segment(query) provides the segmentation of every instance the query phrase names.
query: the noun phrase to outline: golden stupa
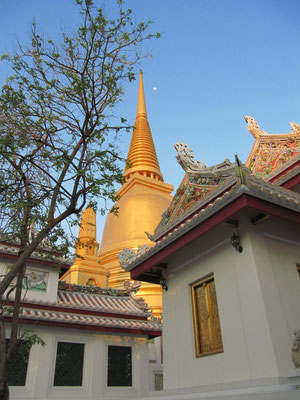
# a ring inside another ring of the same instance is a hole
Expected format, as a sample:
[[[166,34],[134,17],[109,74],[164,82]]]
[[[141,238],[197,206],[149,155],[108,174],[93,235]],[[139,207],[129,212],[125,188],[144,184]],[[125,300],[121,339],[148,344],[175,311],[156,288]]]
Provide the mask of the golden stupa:
[[[168,206],[172,198],[170,194],[173,190],[173,186],[164,182],[160,169],[152,136],[147,116],[142,73],[140,73],[140,78],[136,119],[127,159],[130,163],[130,167],[125,169],[124,174],[126,181],[117,192],[119,199],[116,205],[118,209],[118,215],[108,214],[106,221],[99,255],[102,266],[110,273],[109,280],[109,286],[115,288],[122,288],[124,280],[130,279],[130,275],[121,268],[117,254],[125,248],[136,250],[139,245],[152,245],[144,231],[153,233],[161,218],[162,213]],[[152,309],[155,316],[159,316],[162,312],[162,304],[161,289],[159,285],[144,283],[137,295],[144,298],[146,302]]]
[[[82,213],[78,239],[75,243],[75,250],[76,258],[74,263],[66,273],[60,279],[68,283],[83,285],[92,285],[96,286],[107,287],[109,274],[100,264],[98,256],[99,244],[96,239],[96,214],[92,207],[88,206]]]

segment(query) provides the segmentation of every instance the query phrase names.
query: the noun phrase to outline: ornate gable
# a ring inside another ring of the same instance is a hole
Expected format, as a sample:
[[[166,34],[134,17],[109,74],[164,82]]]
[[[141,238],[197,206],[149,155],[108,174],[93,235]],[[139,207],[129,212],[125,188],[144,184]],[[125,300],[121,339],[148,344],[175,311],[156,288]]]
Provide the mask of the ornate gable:
[[[250,169],[253,174],[259,178],[268,179],[271,173],[273,177],[276,170],[284,168],[284,165],[288,162],[290,163],[295,157],[300,156],[300,125],[295,123],[290,123],[293,132],[282,134],[269,134],[259,128],[257,121],[253,118],[249,116],[245,116],[245,119],[248,125],[248,129],[255,139],[255,142],[250,154],[246,162],[246,166]]]
[[[217,165],[209,167],[204,163],[200,161],[195,161],[192,150],[186,145],[182,143],[176,143],[174,146],[177,152],[177,160],[186,173],[170,205],[165,211],[162,216],[162,220],[156,229],[153,238],[155,241],[166,229],[170,229],[187,217],[193,212],[195,208],[199,208],[199,203],[211,197],[216,189],[220,190],[224,190],[228,187],[227,183],[231,182],[235,171],[236,165],[231,163],[228,159]]]

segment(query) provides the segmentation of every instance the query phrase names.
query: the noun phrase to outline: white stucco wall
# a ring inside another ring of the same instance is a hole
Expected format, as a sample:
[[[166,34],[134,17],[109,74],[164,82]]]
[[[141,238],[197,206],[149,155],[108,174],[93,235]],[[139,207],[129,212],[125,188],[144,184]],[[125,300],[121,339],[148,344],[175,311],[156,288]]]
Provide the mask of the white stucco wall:
[[[300,231],[294,226],[286,222],[272,219],[274,220],[267,220],[261,227],[260,235],[252,235],[252,241],[253,249],[257,249],[254,253],[254,257],[257,267],[257,272],[259,281],[262,288],[263,298],[265,307],[277,364],[280,375],[285,375],[292,367],[290,354],[291,344],[294,338],[293,333],[294,329],[299,329],[300,325],[300,281],[296,266],[300,261]]]
[[[298,306],[300,302],[300,281],[296,269],[296,261],[300,262],[300,238],[290,224],[273,219],[257,225],[252,225],[248,215],[244,214],[239,219],[239,230],[244,251],[240,254],[231,246],[230,239],[234,229],[224,225],[218,227],[180,251],[168,261],[168,291],[164,293],[164,389],[248,381],[256,382],[261,381],[270,382],[288,374],[294,369],[290,356],[293,329],[300,328],[300,315]],[[211,273],[214,273],[222,333],[224,353],[199,358],[195,357],[194,333],[191,307],[190,284]],[[278,231],[286,240],[270,238]]]
[[[148,349],[146,338],[141,337],[99,334],[87,331],[83,332],[78,330],[40,327],[35,327],[34,330],[45,342],[46,346],[35,345],[30,352],[26,382],[26,387],[10,387],[11,399],[24,399],[28,398],[39,400],[50,398],[60,399],[69,398],[75,399],[118,398],[133,398],[147,395],[149,388]],[[83,383],[82,387],[53,387],[55,369],[56,351],[58,341],[81,343],[85,344],[84,362],[83,371]],[[132,346],[132,387],[107,387],[107,354],[109,345]]]

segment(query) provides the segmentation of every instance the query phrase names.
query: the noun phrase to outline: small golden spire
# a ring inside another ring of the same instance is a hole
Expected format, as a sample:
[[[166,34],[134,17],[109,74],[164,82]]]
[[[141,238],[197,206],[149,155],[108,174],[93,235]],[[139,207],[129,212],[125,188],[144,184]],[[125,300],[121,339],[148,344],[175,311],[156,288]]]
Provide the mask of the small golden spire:
[[[163,177],[159,165],[153,140],[149,123],[147,119],[147,115],[143,83],[143,75],[141,70],[140,72],[140,76],[136,119],[133,132],[130,146],[127,158],[131,165],[130,168],[125,168],[124,175],[127,179],[136,173],[156,180],[163,181]]]
[[[83,285],[92,285],[104,287],[107,287],[108,283],[108,272],[101,265],[98,258],[99,243],[96,240],[96,214],[93,208],[89,205],[83,212],[81,217],[81,221],[78,238],[75,242],[75,260],[73,264],[61,278],[61,280],[69,283]]]
[[[94,210],[91,206],[88,206],[83,212],[81,218],[81,222],[79,232],[79,236],[78,236],[81,242],[92,239],[96,240],[96,214]]]

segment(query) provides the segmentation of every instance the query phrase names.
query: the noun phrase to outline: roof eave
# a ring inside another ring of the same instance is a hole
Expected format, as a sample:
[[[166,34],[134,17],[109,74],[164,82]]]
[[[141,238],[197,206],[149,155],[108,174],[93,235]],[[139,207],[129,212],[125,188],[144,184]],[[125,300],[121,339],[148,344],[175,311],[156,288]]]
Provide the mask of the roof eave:
[[[162,335],[162,330],[149,330],[126,328],[120,328],[97,326],[85,324],[72,323],[60,322],[56,322],[34,319],[24,318],[20,318],[20,323],[23,324],[39,326],[44,326],[56,328],[60,328],[85,330],[90,331],[114,333],[131,334],[137,336],[147,336],[149,339],[157,337]],[[11,322],[11,317],[4,317],[3,320],[5,322]]]
[[[159,249],[147,258],[143,260],[138,261],[128,268],[131,274],[131,278],[137,280],[141,280],[142,275],[150,269],[162,263],[166,262],[168,257],[191,242],[204,234],[219,224],[229,219],[239,211],[246,208],[252,208],[262,212],[277,216],[300,224],[300,216],[299,212],[287,208],[281,205],[276,204],[255,196],[245,190],[239,190],[236,197],[231,202],[215,212],[206,219],[190,229],[183,231],[180,235],[170,242],[166,242],[165,246]]]

